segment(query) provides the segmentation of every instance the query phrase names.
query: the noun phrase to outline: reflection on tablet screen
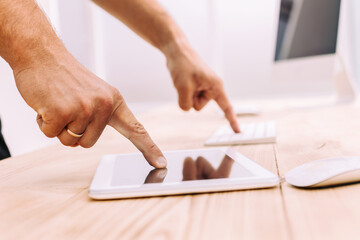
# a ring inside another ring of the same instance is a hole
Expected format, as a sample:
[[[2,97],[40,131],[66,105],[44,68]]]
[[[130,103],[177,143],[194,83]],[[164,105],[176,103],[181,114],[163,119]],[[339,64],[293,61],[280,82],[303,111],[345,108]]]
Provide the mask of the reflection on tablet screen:
[[[166,156],[168,160],[168,167],[165,169],[155,169],[148,165],[146,161],[142,157],[136,156],[131,156],[124,158],[123,156],[118,158],[115,163],[113,175],[111,183],[112,186],[129,186],[156,183],[174,183],[184,181],[212,179],[227,178],[245,178],[254,176],[250,171],[227,155],[219,151],[211,151],[200,155],[186,156],[182,154],[173,153]]]

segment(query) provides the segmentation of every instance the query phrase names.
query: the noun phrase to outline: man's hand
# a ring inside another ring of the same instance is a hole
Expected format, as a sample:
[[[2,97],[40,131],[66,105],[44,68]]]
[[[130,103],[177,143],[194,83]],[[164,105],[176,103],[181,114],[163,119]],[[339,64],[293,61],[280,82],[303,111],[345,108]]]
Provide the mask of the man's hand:
[[[37,122],[42,132],[49,137],[57,137],[65,146],[75,146],[79,145],[87,148],[93,146],[100,136],[106,125],[110,125],[131,141],[143,154],[146,159],[152,166],[161,168],[166,166],[166,160],[158,147],[154,143],[145,129],[136,119],[127,106],[119,91],[114,88],[84,68],[67,50],[55,33],[47,19],[34,0],[2,0],[0,4],[0,54],[9,64],[13,70],[16,84],[20,93],[29,106],[38,113]]]
[[[210,100],[214,99],[221,109],[222,109],[234,132],[239,133],[240,131],[237,121],[237,119],[232,107],[226,95],[222,81],[203,61],[193,50],[184,50],[178,51],[177,54],[169,54],[167,58],[167,65],[172,77],[175,87],[178,92],[178,101],[181,108],[186,111],[192,108],[198,111],[202,109]],[[170,49],[169,52],[173,52]]]
[[[167,59],[169,69],[174,83],[179,95],[179,104],[182,109],[187,110],[191,108],[198,110],[202,109],[210,99],[214,99],[224,112],[232,128],[236,132],[240,132],[236,117],[234,113],[231,105],[225,93],[222,82],[219,78],[202,60],[191,48],[184,35],[178,26],[161,5],[155,0],[92,0],[97,4],[127,25],[151,44],[163,52]]]
[[[70,54],[65,52],[56,54],[56,57],[48,59],[47,63],[39,64],[32,64],[21,70],[14,69],[14,74],[17,86],[20,93],[30,107],[31,107],[38,113],[37,122],[42,132],[48,137],[57,137],[61,143],[67,146],[75,146],[79,145],[86,148],[92,147],[96,142],[102,133],[108,123],[132,142],[143,154],[146,159],[152,166],[161,168],[166,166],[166,160],[158,147],[154,143],[145,129],[136,119],[127,106],[119,91],[97,77],[86,69],[74,58]],[[70,135],[67,131],[67,129],[76,134],[83,134],[81,138]]]

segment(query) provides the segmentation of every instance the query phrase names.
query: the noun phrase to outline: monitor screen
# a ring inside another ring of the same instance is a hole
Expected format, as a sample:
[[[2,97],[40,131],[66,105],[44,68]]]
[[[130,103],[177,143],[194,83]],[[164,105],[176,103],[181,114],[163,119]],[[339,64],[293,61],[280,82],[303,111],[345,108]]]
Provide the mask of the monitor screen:
[[[337,36],[340,11],[340,0],[281,0],[276,46],[275,61],[326,54],[332,54],[336,52]]]

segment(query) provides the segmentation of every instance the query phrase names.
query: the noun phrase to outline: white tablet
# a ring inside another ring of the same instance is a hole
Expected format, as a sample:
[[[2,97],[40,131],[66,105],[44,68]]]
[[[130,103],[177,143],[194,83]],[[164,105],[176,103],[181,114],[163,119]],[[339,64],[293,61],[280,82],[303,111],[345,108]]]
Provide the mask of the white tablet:
[[[97,200],[142,197],[167,195],[227,191],[245,189],[265,188],[277,186],[280,180],[276,175],[265,169],[231,148],[210,148],[206,149],[163,152],[168,161],[168,166],[164,169],[155,169],[149,165],[141,154],[130,154],[108,155],[104,156],[99,165],[89,189],[89,196]]]

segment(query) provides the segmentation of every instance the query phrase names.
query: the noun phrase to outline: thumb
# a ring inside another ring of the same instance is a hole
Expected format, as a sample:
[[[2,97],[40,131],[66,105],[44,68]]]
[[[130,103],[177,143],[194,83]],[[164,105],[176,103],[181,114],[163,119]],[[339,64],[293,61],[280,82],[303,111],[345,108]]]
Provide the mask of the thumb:
[[[161,151],[153,141],[150,136],[141,123],[140,124],[122,99],[122,101],[118,108],[115,111],[112,117],[109,122],[109,125],[115,129],[124,136],[130,140],[143,155],[149,164],[157,168],[166,168],[167,162],[164,156]]]

